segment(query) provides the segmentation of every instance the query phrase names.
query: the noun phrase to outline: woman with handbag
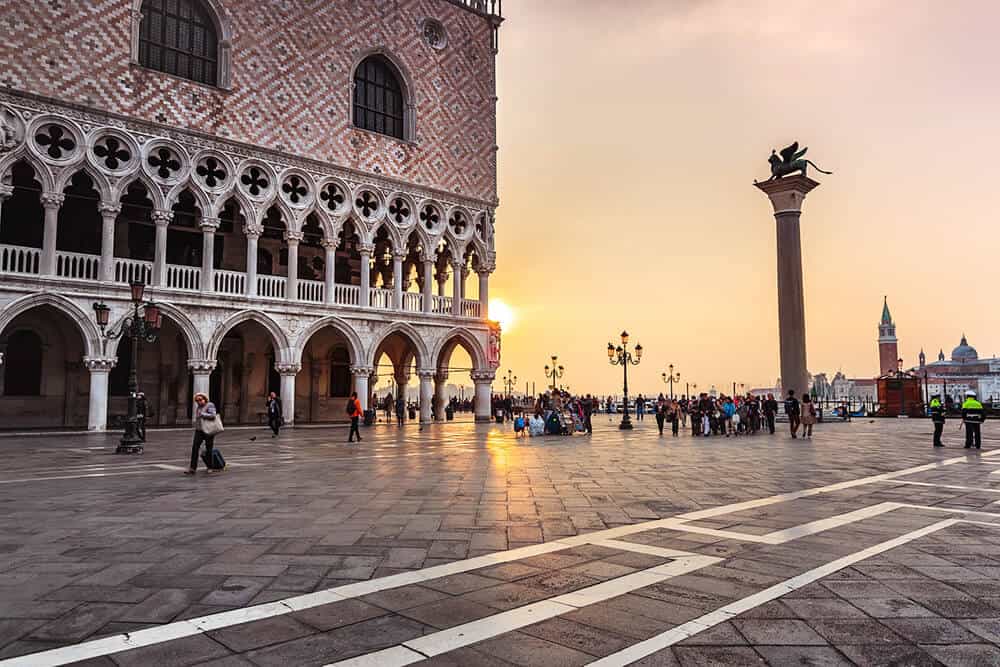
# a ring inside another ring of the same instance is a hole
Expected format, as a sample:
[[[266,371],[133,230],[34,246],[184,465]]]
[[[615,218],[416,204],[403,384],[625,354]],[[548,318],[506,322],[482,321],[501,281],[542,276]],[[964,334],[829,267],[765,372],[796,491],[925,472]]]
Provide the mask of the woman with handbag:
[[[205,394],[197,393],[194,397],[196,407],[194,417],[194,433],[189,470],[184,473],[188,475],[195,475],[201,443],[205,443],[205,461],[211,461],[215,435],[223,430],[221,419],[218,415],[216,406],[210,402]],[[207,465],[209,474],[218,471]]]

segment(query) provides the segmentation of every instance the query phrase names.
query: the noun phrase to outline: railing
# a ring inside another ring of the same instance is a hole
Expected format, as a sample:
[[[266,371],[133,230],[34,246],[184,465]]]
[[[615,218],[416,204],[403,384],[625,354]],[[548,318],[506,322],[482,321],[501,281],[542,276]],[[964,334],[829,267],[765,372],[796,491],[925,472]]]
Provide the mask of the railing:
[[[479,318],[481,315],[481,302],[477,300],[463,300],[462,305],[462,316],[470,318]]]
[[[0,245],[0,273],[11,274],[38,274],[40,270],[41,249],[37,248],[7,245]]]
[[[298,299],[304,301],[322,303],[324,299],[325,289],[325,283],[321,281],[305,280],[300,279],[298,283]]]
[[[462,6],[478,13],[499,18],[502,17],[502,0],[448,0],[453,4]]]
[[[342,305],[358,306],[360,302],[360,286],[336,284],[334,286],[334,303]]]
[[[241,272],[216,269],[214,273],[214,284],[215,292],[223,294],[236,295],[243,295],[246,291],[246,274]]]
[[[438,314],[451,314],[452,308],[453,298],[445,296],[432,295],[432,312]]]
[[[372,308],[385,309],[391,309],[393,300],[393,290],[378,288],[371,288],[371,297],[370,304]]]
[[[115,258],[114,263],[114,278],[115,282],[127,284],[134,281],[138,282],[151,283],[153,266],[153,262],[123,258]]]
[[[257,279],[258,296],[268,298],[285,298],[286,288],[286,276],[259,275]]]
[[[80,253],[57,251],[56,256],[56,275],[67,278],[90,280],[98,280],[100,273],[100,256]]]
[[[413,312],[421,312],[423,308],[423,295],[419,293],[407,292],[403,292],[403,302],[402,304],[403,310]]]
[[[178,265],[171,265],[167,264],[167,287],[177,289],[189,291],[198,291],[200,288],[200,283],[201,271],[200,267],[193,267]]]

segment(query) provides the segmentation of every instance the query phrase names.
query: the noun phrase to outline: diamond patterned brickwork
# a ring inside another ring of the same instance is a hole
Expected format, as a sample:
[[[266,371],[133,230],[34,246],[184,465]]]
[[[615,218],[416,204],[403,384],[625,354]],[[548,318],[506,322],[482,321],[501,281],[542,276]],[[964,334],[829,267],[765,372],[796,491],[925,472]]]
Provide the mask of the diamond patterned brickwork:
[[[130,64],[132,0],[21,1],[0,0],[0,26],[5,38],[0,54],[0,85],[153,122],[190,129],[351,168],[384,175],[490,202],[496,199],[495,71],[491,46],[492,26],[487,18],[440,0],[213,0],[223,7],[232,28],[231,90],[222,90],[193,83]],[[365,53],[382,47],[404,65],[413,87],[416,107],[416,142],[408,143],[354,129],[351,122],[351,77],[353,64]],[[422,22],[429,17],[440,20],[448,32],[448,46],[435,51],[422,39]]]

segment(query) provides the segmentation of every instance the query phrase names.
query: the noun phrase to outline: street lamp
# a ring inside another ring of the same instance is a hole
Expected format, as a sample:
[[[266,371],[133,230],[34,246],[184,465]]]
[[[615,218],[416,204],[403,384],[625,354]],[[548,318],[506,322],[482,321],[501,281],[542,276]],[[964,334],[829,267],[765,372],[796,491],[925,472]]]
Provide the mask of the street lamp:
[[[669,364],[669,372],[662,374],[663,382],[669,384],[670,398],[674,400],[674,393],[673,384],[680,381],[681,375],[678,371],[675,375],[673,364]]]
[[[554,393],[557,389],[556,381],[564,376],[565,369],[563,366],[557,364],[558,355],[554,355],[551,357],[552,367],[546,365],[544,368],[546,380],[551,379],[552,383],[550,387]]]
[[[506,376],[503,380],[504,385],[505,385],[508,397],[512,398],[513,389],[516,384],[518,380],[517,376],[513,375],[511,370],[509,368]]]
[[[129,284],[133,310],[132,316],[126,316],[117,327],[107,330],[110,318],[110,308],[102,302],[94,303],[95,319],[101,330],[103,341],[103,353],[107,355],[107,343],[124,335],[129,337],[131,345],[131,361],[128,382],[128,410],[125,426],[125,432],[116,450],[120,454],[143,453],[143,444],[138,435],[137,397],[138,391],[137,367],[139,358],[139,345],[141,340],[151,343],[156,340],[162,324],[162,317],[159,307],[151,301],[143,303],[145,283],[138,281],[134,281]]]
[[[621,335],[621,345],[616,347],[609,341],[607,350],[609,361],[612,365],[621,365],[623,369],[623,416],[619,428],[623,430],[629,430],[633,428],[629,415],[627,369],[629,365],[636,365],[640,363],[643,349],[641,345],[635,345],[635,359],[627,349],[629,334],[624,330]]]

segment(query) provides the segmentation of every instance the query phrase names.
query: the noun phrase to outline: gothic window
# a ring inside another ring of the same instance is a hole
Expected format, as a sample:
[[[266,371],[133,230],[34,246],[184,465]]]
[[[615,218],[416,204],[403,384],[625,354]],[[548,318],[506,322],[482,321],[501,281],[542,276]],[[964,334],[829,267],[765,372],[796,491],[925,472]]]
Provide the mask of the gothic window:
[[[142,5],[139,40],[139,63],[146,67],[209,85],[216,85],[218,70],[218,38],[212,17],[202,0],[144,0]]]
[[[40,199],[42,189],[31,166],[24,162],[14,163],[11,173],[12,196],[5,201],[0,212],[0,243],[5,244],[41,248],[43,244],[44,212]]]
[[[8,341],[4,361],[5,365],[4,382],[4,396],[41,396],[42,354],[42,341],[36,333],[28,330],[19,330],[11,335]]]
[[[330,360],[329,393],[329,397],[346,397],[350,395],[351,391],[351,377],[349,368],[350,362],[348,349],[342,347],[336,347],[332,352]]]
[[[359,128],[402,139],[404,138],[404,99],[401,85],[392,65],[383,56],[373,55],[364,60],[355,71],[354,82],[354,125]]]

